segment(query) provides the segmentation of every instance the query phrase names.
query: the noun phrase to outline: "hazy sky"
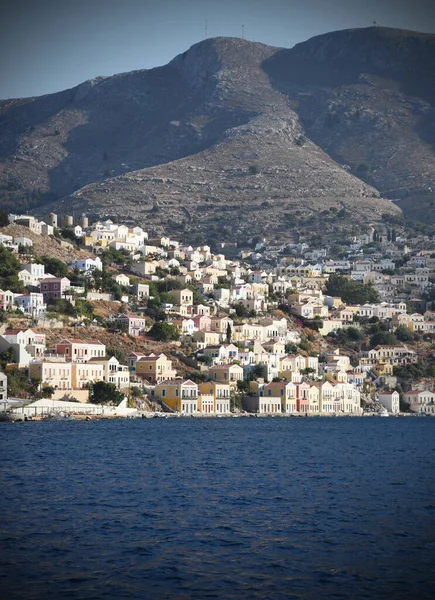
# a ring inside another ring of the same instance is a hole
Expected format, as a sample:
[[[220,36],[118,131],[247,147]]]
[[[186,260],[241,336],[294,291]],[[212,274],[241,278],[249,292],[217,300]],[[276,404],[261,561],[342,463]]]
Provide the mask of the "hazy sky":
[[[0,98],[7,98],[40,95],[66,89],[94,77],[162,65],[204,38],[206,18],[208,23],[208,37],[223,36],[241,36],[243,23],[246,38],[275,46],[290,47],[317,34],[339,29],[368,26],[375,20],[381,25],[435,33],[435,0],[0,0]]]

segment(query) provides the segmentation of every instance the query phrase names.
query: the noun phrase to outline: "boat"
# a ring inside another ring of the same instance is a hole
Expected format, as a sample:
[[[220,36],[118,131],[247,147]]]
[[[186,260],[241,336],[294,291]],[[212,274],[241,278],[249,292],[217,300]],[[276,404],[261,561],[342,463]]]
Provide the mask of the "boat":
[[[384,406],[379,412],[379,416],[384,417],[389,417],[389,414],[386,408]]]

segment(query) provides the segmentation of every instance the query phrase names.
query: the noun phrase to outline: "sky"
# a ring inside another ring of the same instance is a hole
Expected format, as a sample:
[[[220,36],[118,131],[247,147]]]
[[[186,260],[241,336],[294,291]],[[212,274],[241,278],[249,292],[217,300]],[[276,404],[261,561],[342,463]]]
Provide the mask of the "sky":
[[[163,65],[205,37],[205,24],[207,19],[207,37],[224,36],[242,37],[242,25],[245,39],[288,48],[315,35],[341,29],[370,26],[375,20],[380,25],[431,33],[435,33],[435,0],[0,0],[0,99],[43,95],[73,87],[86,80],[102,75],[108,76],[113,74]]]

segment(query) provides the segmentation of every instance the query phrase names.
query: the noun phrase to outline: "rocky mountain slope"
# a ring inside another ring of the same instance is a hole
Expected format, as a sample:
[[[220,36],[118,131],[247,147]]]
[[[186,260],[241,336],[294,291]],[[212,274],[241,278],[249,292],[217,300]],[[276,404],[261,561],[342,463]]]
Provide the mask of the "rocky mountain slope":
[[[379,198],[381,192],[424,221],[434,221],[435,131],[434,119],[435,81],[433,63],[435,36],[375,27],[325,34],[286,50],[234,38],[218,38],[202,41],[163,67],[91,80],[71,90],[38,98],[0,102],[0,202],[4,208],[31,208],[43,204],[42,209],[132,218],[157,231],[196,232],[205,239],[223,234],[227,239],[257,233],[275,234],[278,238],[309,223],[321,230],[329,207],[345,208],[349,221],[376,220],[385,212],[399,211],[393,202]]]

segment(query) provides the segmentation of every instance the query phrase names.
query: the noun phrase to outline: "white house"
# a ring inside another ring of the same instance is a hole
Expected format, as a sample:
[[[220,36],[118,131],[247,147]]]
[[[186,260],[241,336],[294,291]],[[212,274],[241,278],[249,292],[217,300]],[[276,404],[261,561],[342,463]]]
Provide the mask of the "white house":
[[[28,294],[15,294],[15,302],[20,310],[25,314],[27,314],[35,318],[43,317],[46,312],[46,305],[44,301],[43,295],[44,294],[40,293],[33,292]]]
[[[382,405],[387,409],[387,411],[393,414],[398,414],[400,410],[400,397],[397,391],[385,393],[379,395],[379,400]]]
[[[130,281],[129,277],[124,274],[120,273],[122,274],[119,274],[112,276],[112,279],[117,283],[122,286],[128,287],[130,285]]]
[[[91,272],[95,270],[102,270],[102,263],[101,259],[97,256],[93,257],[89,257],[85,259],[79,259],[72,263],[72,268],[80,271],[81,272]]]

